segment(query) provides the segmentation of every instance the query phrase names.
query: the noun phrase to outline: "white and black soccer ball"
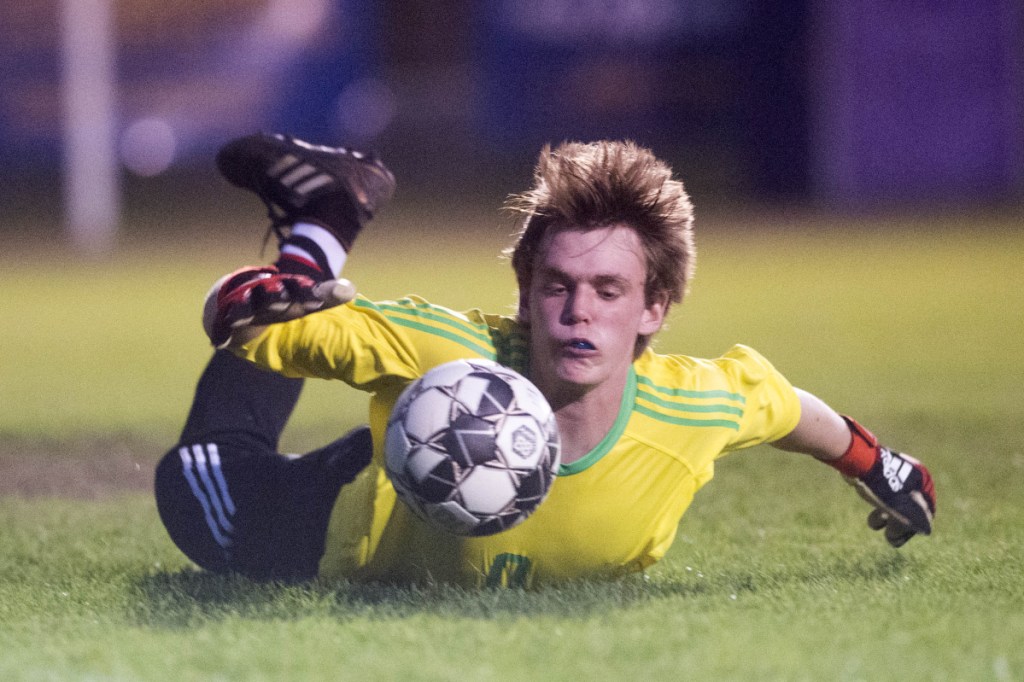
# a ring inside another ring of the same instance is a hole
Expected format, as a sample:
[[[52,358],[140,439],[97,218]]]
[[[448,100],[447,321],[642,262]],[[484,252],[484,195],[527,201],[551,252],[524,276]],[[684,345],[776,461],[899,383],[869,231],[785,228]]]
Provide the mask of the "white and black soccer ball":
[[[526,519],[548,495],[560,461],[560,440],[553,411],[540,391],[522,375],[491,360],[473,359],[448,362],[427,372],[402,392],[390,416],[385,442],[385,469],[398,495],[420,518],[453,534],[472,536],[490,535],[509,529]]]

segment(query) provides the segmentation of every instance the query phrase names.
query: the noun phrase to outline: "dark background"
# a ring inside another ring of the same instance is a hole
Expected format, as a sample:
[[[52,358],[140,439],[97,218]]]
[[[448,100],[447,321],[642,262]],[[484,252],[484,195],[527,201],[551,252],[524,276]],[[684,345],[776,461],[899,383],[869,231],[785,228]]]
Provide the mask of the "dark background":
[[[322,143],[349,143],[379,149],[407,191],[430,194],[521,190],[540,145],[566,139],[631,138],[669,160],[703,203],[793,203],[838,211],[1019,204],[1024,186],[1024,11],[1016,0],[921,0],[917,1],[643,0],[252,0],[112,0],[116,45],[115,137],[123,165],[117,173],[127,202],[141,194],[208,180],[215,148],[231,137],[258,129],[285,131]],[[18,3],[8,0],[0,8],[0,159],[4,168],[3,198],[8,214],[26,204],[60,207],[63,160],[61,2]],[[170,161],[145,166],[153,121],[173,142]]]

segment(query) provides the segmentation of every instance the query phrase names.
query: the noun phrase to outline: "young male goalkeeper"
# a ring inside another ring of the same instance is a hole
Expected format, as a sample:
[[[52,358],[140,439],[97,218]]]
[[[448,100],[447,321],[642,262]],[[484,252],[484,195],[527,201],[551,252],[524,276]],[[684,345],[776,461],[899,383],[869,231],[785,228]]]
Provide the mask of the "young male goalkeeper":
[[[912,458],[881,446],[869,431],[803,390],[795,389],[757,351],[739,344],[715,360],[656,352],[648,346],[673,304],[681,303],[694,267],[691,203],[680,181],[650,152],[629,142],[568,143],[541,151],[532,188],[506,202],[524,221],[510,256],[519,286],[518,316],[455,312],[414,297],[378,303],[359,296],[340,274],[359,231],[394,191],[394,178],[378,159],[348,149],[313,146],[285,136],[259,134],[235,140],[220,151],[217,164],[229,182],[253,192],[268,205],[281,252],[274,266],[243,268],[217,281],[206,302],[203,325],[217,349],[202,377],[180,443],[163,458],[155,474],[158,510],[174,542],[194,561],[208,570],[238,572],[256,579],[305,579],[317,576],[392,582],[448,582],[465,585],[539,585],[568,580],[609,578],[643,570],[664,556],[696,491],[712,478],[716,458],[763,442],[808,455],[837,469],[874,507],[868,522],[898,548],[916,533],[931,533],[935,491],[928,469]],[[539,387],[554,408],[562,439],[562,466],[547,500],[523,524],[495,536],[459,538],[425,525],[399,501],[383,472],[382,437],[390,409],[403,388],[434,366],[469,356],[490,358],[521,371]],[[288,457],[277,453],[278,438],[294,406],[304,377],[339,379],[369,394],[369,429],[360,428],[308,456]]]

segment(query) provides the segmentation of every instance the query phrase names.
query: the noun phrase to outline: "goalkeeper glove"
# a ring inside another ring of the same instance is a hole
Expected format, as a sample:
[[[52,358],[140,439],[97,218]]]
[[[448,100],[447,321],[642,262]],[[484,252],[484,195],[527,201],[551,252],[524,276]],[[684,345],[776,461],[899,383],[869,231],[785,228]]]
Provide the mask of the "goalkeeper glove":
[[[868,525],[875,530],[883,530],[887,541],[894,547],[900,547],[916,534],[930,535],[936,507],[936,498],[933,480],[927,468],[914,458],[880,445],[874,435],[851,418],[843,416],[853,435],[852,443],[844,455],[830,464],[844,475],[845,480],[856,488],[857,492],[876,508],[868,515]]]
[[[355,288],[348,280],[338,279],[319,282],[303,275],[283,274],[274,266],[247,266],[224,276],[215,283],[207,295],[203,312],[203,327],[214,346],[219,349],[229,345],[237,331],[246,328],[282,322],[298,318],[313,312],[343,304],[355,297]]]

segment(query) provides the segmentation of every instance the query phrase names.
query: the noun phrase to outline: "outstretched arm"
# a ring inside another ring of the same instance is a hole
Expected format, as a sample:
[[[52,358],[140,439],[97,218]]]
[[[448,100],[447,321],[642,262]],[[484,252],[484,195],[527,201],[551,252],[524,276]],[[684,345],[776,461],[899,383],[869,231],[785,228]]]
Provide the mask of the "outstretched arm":
[[[851,431],[842,417],[819,398],[801,389],[796,389],[801,404],[801,416],[797,425],[790,434],[773,443],[774,446],[787,451],[809,454],[824,462],[830,462],[841,458],[850,446],[852,438]]]
[[[886,540],[895,547],[901,546],[917,533],[930,534],[935,510],[935,495],[934,484],[927,468],[914,458],[880,445],[874,435],[851,418],[840,415],[818,398],[797,388],[801,406],[801,417],[793,432],[772,444],[781,449],[809,454],[837,469],[862,497],[875,507],[868,518],[869,525],[876,530],[885,529]]]

